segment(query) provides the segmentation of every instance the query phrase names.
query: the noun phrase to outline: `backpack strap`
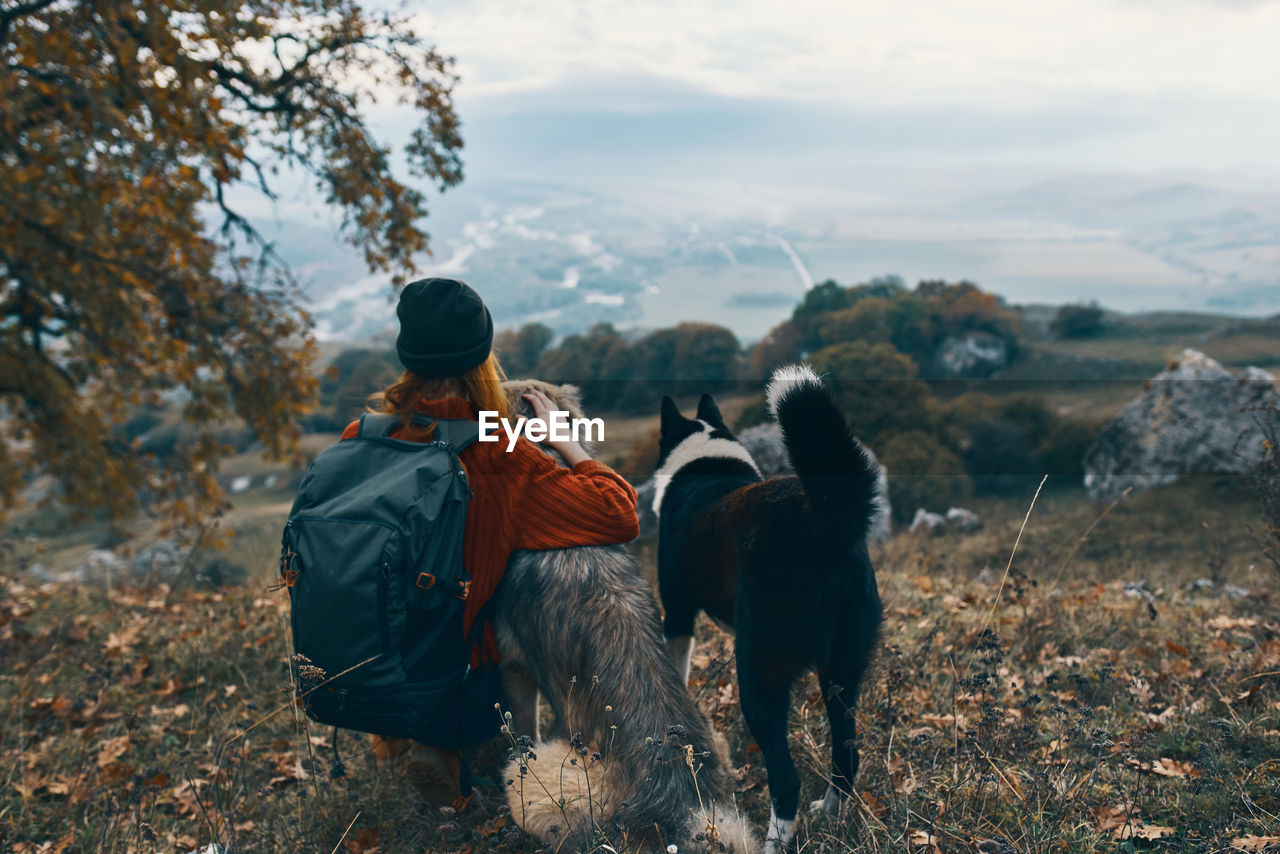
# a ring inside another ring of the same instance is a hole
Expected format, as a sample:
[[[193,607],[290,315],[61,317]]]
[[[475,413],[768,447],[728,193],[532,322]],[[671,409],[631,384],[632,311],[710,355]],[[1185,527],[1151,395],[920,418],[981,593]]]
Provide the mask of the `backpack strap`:
[[[467,419],[437,419],[436,424],[436,439],[450,445],[455,455],[459,454],[466,448],[478,440],[479,436],[479,423]]]
[[[357,437],[386,437],[401,424],[401,417],[397,414],[364,412],[359,419]]]
[[[415,425],[423,427],[436,426],[436,440],[444,442],[450,445],[455,456],[479,439],[479,423],[466,419],[440,419],[424,414],[416,414],[412,420]],[[365,412],[360,416],[357,437],[386,437],[402,424],[401,415],[392,413],[377,413]]]

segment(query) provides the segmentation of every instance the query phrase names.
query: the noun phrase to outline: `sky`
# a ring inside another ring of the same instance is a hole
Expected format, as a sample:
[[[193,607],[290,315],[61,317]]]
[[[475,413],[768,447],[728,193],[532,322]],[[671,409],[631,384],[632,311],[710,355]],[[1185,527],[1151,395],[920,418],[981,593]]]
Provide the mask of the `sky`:
[[[450,258],[486,200],[516,193],[540,210],[576,184],[606,202],[613,217],[633,203],[654,221],[684,215],[748,221],[751,227],[849,244],[839,259],[812,242],[801,248],[816,277],[858,281],[874,275],[969,277],[1018,301],[1094,300],[1125,311],[1165,308],[1276,312],[1280,254],[1280,0],[943,0],[884,2],[817,0],[442,0],[405,6],[417,32],[454,60],[456,110],[462,121],[464,184],[428,200],[437,261]],[[402,144],[414,119],[389,96],[368,108],[377,136]],[[283,219],[334,219],[311,191],[257,208]],[[314,263],[319,292],[326,264],[336,283],[353,274],[327,258]],[[309,259],[315,244],[308,231],[298,242]]]
[[[1249,0],[1018,0],[846,3],[817,0],[702,2],[597,0],[469,0],[439,3],[413,16],[418,29],[456,59],[458,106],[486,168],[522,169],[518,160],[503,166],[504,148],[490,133],[509,140],[513,128],[544,147],[586,148],[630,140],[638,147],[662,144],[645,132],[645,119],[658,118],[672,148],[701,141],[721,148],[735,133],[747,149],[770,147],[781,156],[790,141],[798,152],[838,151],[844,159],[920,164],[999,163],[1102,169],[1274,170],[1280,145],[1280,2]],[[538,116],[568,116],[575,136],[532,131]],[[588,127],[602,130],[605,139],[582,137]]]

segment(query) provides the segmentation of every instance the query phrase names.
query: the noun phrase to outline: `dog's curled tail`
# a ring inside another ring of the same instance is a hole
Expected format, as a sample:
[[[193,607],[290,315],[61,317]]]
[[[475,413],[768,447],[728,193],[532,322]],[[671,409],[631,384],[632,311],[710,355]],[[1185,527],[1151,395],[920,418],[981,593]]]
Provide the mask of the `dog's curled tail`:
[[[807,364],[785,366],[775,370],[766,390],[768,408],[781,428],[788,455],[815,512],[828,525],[832,540],[844,547],[864,539],[879,507],[878,468],[859,440],[853,435],[844,417],[817,375]]]

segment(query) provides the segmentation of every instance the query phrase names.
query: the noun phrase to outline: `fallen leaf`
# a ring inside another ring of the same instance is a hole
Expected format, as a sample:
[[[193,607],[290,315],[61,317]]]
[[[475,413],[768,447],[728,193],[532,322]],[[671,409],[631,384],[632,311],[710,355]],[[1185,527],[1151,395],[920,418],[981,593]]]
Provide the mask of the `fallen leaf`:
[[[869,811],[875,816],[882,819],[888,814],[888,806],[884,804],[878,799],[868,790],[865,790],[859,794],[861,798]]]
[[[899,756],[894,756],[889,762],[887,766],[895,792],[902,795],[908,795],[917,788],[918,784],[916,779]]]
[[[1249,835],[1234,839],[1229,843],[1232,849],[1243,851],[1263,851],[1271,846],[1280,844],[1280,836],[1266,836]]]
[[[924,831],[914,831],[909,839],[911,846],[932,848],[932,851],[940,853],[940,849],[937,844],[937,839],[932,835]]]
[[[1093,810],[1096,829],[1101,832],[1114,830],[1129,822],[1130,818],[1128,813],[1123,807],[1099,806]]]
[[[344,848],[352,854],[361,854],[378,846],[381,841],[381,832],[378,828],[363,827],[354,831],[344,842]]]
[[[1245,617],[1238,618],[1228,617],[1224,615],[1218,615],[1208,620],[1206,624],[1208,628],[1218,631],[1249,629],[1255,627],[1258,623],[1257,619]]]
[[[105,768],[114,763],[128,750],[130,743],[130,736],[127,734],[113,738],[108,739],[100,745],[97,762],[98,768]]]
[[[1142,840],[1157,840],[1175,833],[1175,828],[1166,826],[1154,825],[1149,825],[1138,819],[1118,827],[1113,833],[1114,838],[1121,840],[1137,839]]]
[[[172,790],[172,795],[176,803],[176,808],[181,815],[195,816],[201,813],[202,809],[197,793],[199,787],[208,781],[198,778],[185,782]]]
[[[1154,760],[1150,770],[1157,775],[1175,778],[1191,777],[1195,778],[1201,776],[1201,772],[1194,767],[1190,762],[1165,758]]]
[[[136,641],[142,627],[139,623],[121,629],[117,632],[110,633],[103,647],[104,655],[118,655],[128,650]]]

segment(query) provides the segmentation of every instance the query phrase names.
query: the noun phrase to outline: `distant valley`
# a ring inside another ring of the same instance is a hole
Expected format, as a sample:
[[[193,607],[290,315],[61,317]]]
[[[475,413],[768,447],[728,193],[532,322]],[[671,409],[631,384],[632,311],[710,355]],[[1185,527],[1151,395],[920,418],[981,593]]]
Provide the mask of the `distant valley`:
[[[787,315],[810,285],[830,277],[847,284],[893,273],[911,284],[923,279],[970,280],[1014,303],[1098,302],[1110,309],[1126,312],[1161,310],[1264,316],[1280,312],[1280,192],[1224,188],[1204,183],[1084,176],[1039,181],[1006,192],[932,191],[925,180],[863,192],[792,187],[601,183],[591,185],[472,182],[436,198],[428,222],[435,257],[424,259],[421,274],[458,276],[478,287],[502,328],[539,320],[564,335],[603,321],[622,328],[656,328],[691,319],[728,325],[743,341],[755,340]],[[368,341],[390,330],[390,275],[370,276],[326,221],[280,215],[268,234],[299,273],[321,340]]]

